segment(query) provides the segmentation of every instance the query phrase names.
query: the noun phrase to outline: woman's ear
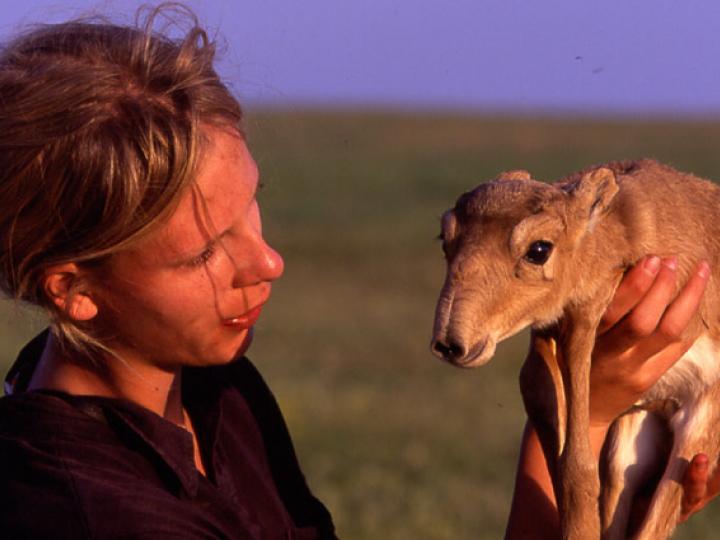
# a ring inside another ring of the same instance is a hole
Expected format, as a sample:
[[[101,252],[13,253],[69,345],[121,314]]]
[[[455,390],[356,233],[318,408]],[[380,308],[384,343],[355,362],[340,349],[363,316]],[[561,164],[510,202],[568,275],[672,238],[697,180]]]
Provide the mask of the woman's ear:
[[[98,308],[88,289],[88,284],[83,271],[74,263],[64,263],[49,267],[45,272],[43,285],[48,298],[64,313],[71,319],[77,321],[86,321],[95,317],[98,312]]]

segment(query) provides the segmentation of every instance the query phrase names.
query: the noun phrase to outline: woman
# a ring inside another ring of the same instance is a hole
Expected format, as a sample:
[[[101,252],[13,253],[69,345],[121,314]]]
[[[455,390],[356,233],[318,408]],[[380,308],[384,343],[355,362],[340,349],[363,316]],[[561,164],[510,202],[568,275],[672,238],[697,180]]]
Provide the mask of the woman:
[[[242,355],[252,341],[252,328],[283,269],[282,259],[263,239],[257,200],[258,172],[241,131],[242,110],[212,68],[214,48],[191,14],[177,8],[152,11],[142,27],[122,27],[103,22],[74,22],[38,28],[9,44],[0,58],[0,264],[4,292],[47,309],[52,326],[22,351],[6,382],[9,395],[0,401],[0,526],[4,538],[130,538],[315,539],[336,538],[328,510],[310,493],[299,467],[280,411],[261,377]],[[189,22],[191,29],[178,41],[152,31],[154,22],[163,15]]]

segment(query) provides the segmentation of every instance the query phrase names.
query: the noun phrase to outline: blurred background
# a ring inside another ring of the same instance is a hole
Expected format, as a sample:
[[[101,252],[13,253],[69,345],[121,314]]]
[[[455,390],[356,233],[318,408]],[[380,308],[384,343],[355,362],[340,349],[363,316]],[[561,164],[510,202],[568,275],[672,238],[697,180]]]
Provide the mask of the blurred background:
[[[264,373],[284,410],[311,487],[332,511],[342,539],[491,539],[503,536],[524,417],[516,379],[527,345],[526,333],[503,344],[489,366],[463,371],[441,364],[428,351],[435,300],[443,279],[443,260],[436,240],[440,216],[461,193],[507,169],[526,168],[538,179],[552,180],[590,164],[617,159],[651,157],[708,178],[720,178],[720,6],[711,0],[609,0],[594,4],[564,0],[525,3],[517,0],[209,0],[188,2],[216,38],[222,55],[217,66],[246,107],[246,129],[266,187],[260,196],[268,239],[286,256],[286,272],[260,322],[250,355]],[[5,1],[0,12],[0,32],[5,39],[26,25],[100,13],[128,23],[140,1]],[[5,299],[0,310],[0,371],[6,371],[22,344],[45,324],[42,316]],[[710,539],[720,527],[720,514],[713,505],[679,529],[679,539]]]

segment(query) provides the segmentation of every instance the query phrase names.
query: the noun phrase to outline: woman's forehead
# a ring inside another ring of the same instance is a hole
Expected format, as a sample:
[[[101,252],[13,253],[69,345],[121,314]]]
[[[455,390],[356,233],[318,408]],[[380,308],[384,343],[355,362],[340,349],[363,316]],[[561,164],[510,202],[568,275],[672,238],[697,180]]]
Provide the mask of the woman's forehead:
[[[199,155],[195,184],[208,204],[217,198],[225,200],[234,192],[238,193],[249,190],[253,194],[256,187],[258,171],[243,137],[238,132],[220,128],[210,128],[205,131],[206,135],[206,141]]]
[[[170,221],[189,222],[204,221],[204,217],[216,220],[232,217],[240,206],[254,198],[258,180],[258,173],[256,165],[243,139],[239,135],[223,130],[215,130],[201,154],[198,162],[196,179],[183,196],[179,206]]]

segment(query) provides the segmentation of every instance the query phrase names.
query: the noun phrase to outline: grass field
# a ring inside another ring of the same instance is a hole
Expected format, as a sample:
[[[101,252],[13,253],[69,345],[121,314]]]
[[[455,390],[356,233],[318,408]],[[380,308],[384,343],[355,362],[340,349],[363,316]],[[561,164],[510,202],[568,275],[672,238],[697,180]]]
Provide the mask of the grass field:
[[[314,491],[332,509],[341,537],[353,540],[495,539],[502,537],[510,500],[519,439],[524,419],[516,379],[526,346],[526,335],[501,345],[493,362],[478,370],[459,370],[443,365],[428,353],[434,306],[444,271],[437,235],[440,215],[462,192],[506,169],[527,168],[538,178],[553,179],[590,164],[622,158],[652,157],[706,177],[720,178],[720,123],[525,119],[397,114],[287,112],[248,114],[247,131],[266,186],[261,195],[267,237],[286,257],[286,274],[274,289],[274,297],[260,322],[251,355],[270,382],[287,416],[303,466]],[[0,315],[1,366],[6,368],[20,345],[42,322],[42,318],[25,316],[8,303]],[[677,539],[711,539],[720,528],[720,513],[711,507],[679,530]]]

